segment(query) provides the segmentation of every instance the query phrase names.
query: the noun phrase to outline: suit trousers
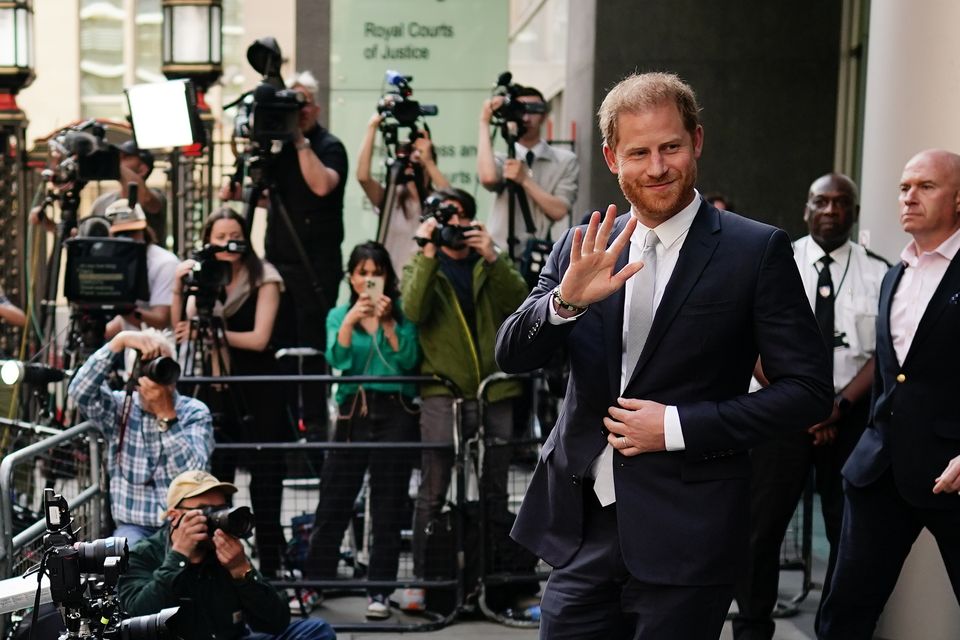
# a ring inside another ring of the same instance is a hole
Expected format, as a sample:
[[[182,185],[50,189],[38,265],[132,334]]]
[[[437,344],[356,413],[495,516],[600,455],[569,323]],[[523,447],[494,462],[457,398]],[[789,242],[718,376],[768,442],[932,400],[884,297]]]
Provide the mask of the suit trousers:
[[[877,482],[865,487],[856,487],[845,481],[845,506],[842,531],[836,567],[829,595],[822,606],[818,634],[819,640],[871,640],[882,610],[895,586],[904,563],[916,538],[925,526],[935,537],[955,594],[960,602],[960,509],[931,509],[915,507],[902,498],[896,486],[892,471],[887,471]],[[917,620],[918,630],[922,628],[922,620]]]
[[[685,586],[642,583],[630,575],[622,556],[617,525],[617,503],[603,508],[594,494],[592,481],[584,481],[583,539],[579,549],[567,564],[552,570],[541,601],[540,639],[549,640],[716,640],[719,636],[732,599],[733,585]],[[648,526],[659,526],[655,521]]]
[[[865,425],[868,403],[862,402],[844,419],[837,423],[838,433],[835,442],[814,447],[812,436],[804,430],[787,434],[753,448],[751,454],[750,548],[746,567],[734,590],[739,612],[732,624],[735,640],[772,640],[776,625],[771,616],[777,602],[780,571],[780,550],[785,533],[794,514],[812,468],[817,492],[820,496],[825,529],[830,548],[821,603],[825,598],[834,569],[843,513],[842,466],[859,439]]]

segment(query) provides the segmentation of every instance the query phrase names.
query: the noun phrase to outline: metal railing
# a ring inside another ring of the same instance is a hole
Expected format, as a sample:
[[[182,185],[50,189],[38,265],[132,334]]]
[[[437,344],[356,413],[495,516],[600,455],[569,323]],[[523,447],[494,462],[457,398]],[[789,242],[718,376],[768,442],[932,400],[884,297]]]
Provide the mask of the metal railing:
[[[18,532],[14,530],[14,505],[39,508],[39,497],[31,500],[29,476],[23,471],[32,472],[39,460],[50,460],[51,453],[59,450],[77,454],[86,449],[84,454],[73,460],[73,495],[66,495],[71,507],[71,513],[80,527],[82,540],[98,538],[103,521],[103,508],[106,489],[103,483],[102,433],[92,422],[84,422],[71,428],[48,435],[43,439],[6,454],[0,464],[0,575],[7,577],[19,572],[26,562],[38,559],[36,546],[45,531],[45,522],[42,518]],[[16,424],[18,428],[42,434],[49,433],[49,428],[2,420],[4,426]]]

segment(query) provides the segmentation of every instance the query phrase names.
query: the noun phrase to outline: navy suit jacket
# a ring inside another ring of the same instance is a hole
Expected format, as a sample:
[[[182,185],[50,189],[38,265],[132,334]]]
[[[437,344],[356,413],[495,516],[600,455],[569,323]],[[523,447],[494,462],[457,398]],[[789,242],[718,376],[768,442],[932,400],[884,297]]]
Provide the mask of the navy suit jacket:
[[[787,235],[781,230],[702,204],[694,219],[658,309],[646,344],[623,395],[678,406],[686,451],[648,453],[630,458],[614,453],[619,541],[628,570],[638,579],[650,583],[696,585],[733,583],[746,552],[748,520],[749,448],[782,431],[810,427],[830,414],[833,392],[828,356],[802,286]],[[556,244],[537,285],[522,306],[499,328],[497,360],[504,371],[517,372],[541,367],[561,345],[568,346],[571,378],[557,422],[544,447],[511,535],[554,566],[563,566],[580,547],[584,496],[581,479],[608,441],[602,421],[619,394],[624,296],[623,289],[593,305],[575,322],[555,326],[547,321],[552,295],[569,263],[572,229]],[[754,394],[746,393],[758,353],[772,385]],[[628,217],[618,217],[612,238],[622,232]],[[628,261],[629,246],[619,258],[618,269]]]
[[[919,507],[960,509],[960,500],[955,494],[932,494],[933,484],[950,460],[960,454],[960,309],[960,259],[953,259],[923,314],[912,343],[902,365],[898,361],[893,345],[890,326],[890,311],[893,297],[905,269],[903,262],[894,266],[887,273],[881,286],[877,324],[876,359],[871,420],[843,469],[843,476],[855,486],[864,487],[876,481],[891,467],[899,493],[910,503]]]

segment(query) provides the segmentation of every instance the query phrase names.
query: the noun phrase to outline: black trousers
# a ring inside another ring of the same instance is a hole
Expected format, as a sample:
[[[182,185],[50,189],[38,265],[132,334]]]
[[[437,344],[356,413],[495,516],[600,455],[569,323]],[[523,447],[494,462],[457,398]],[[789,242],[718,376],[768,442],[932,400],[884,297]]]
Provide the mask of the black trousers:
[[[541,601],[540,638],[550,640],[715,640],[719,637],[732,597],[732,585],[696,586],[659,585],[639,582],[629,573],[622,558],[617,527],[616,503],[602,508],[593,491],[593,482],[584,482],[583,542],[569,564],[552,570]]]
[[[927,528],[936,539],[955,595],[960,603],[960,508],[946,509],[926,509],[915,507],[904,500],[896,488],[892,472],[888,471],[881,479],[869,486],[861,488],[845,483],[845,509],[837,563],[830,591],[822,607],[818,635],[819,640],[870,640],[884,606],[893,590],[910,549],[923,528]],[[916,619],[917,637],[922,637],[923,620]]]
[[[410,524],[412,511],[408,494],[410,472],[417,455],[416,449],[379,448],[356,450],[329,450],[323,469],[320,500],[317,507],[315,524],[311,534],[305,570],[306,577],[314,579],[331,579],[336,577],[340,544],[345,530],[354,511],[353,507],[366,471],[370,473],[370,509],[373,537],[370,550],[368,578],[372,580],[392,581],[397,577],[402,528]],[[337,442],[416,442],[419,436],[417,416],[410,413],[410,400],[401,401],[399,395],[366,392],[366,415],[360,415],[361,401],[353,396],[340,406],[341,415],[354,415],[338,420],[336,438]],[[388,594],[394,589],[386,588],[370,592]]]
[[[825,529],[830,548],[823,594],[827,593],[835,564],[843,513],[842,467],[862,433],[867,417],[868,403],[861,402],[839,423],[837,439],[832,444],[813,446],[813,437],[806,430],[788,434],[754,448],[751,452],[752,475],[751,480],[750,543],[747,565],[734,590],[740,612],[732,623],[735,640],[772,640],[775,624],[771,616],[777,602],[782,541],[806,484],[810,471],[814,471],[816,489],[820,496]]]

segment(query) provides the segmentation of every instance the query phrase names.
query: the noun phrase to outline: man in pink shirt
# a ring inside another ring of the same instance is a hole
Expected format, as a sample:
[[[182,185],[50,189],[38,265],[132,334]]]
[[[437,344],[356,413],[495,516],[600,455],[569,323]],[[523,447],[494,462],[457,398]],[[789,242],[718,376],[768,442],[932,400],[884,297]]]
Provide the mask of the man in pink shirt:
[[[846,494],[842,533],[837,563],[829,595],[822,608],[819,639],[870,640],[880,614],[895,585],[910,548],[924,527],[935,536],[955,592],[960,601],[960,404],[956,401],[960,384],[960,260],[955,259],[960,248],[960,155],[941,150],[926,150],[913,157],[904,168],[899,186],[900,224],[913,238],[901,255],[901,261],[886,274],[881,288],[877,326],[876,367],[871,421],[843,469]]]

